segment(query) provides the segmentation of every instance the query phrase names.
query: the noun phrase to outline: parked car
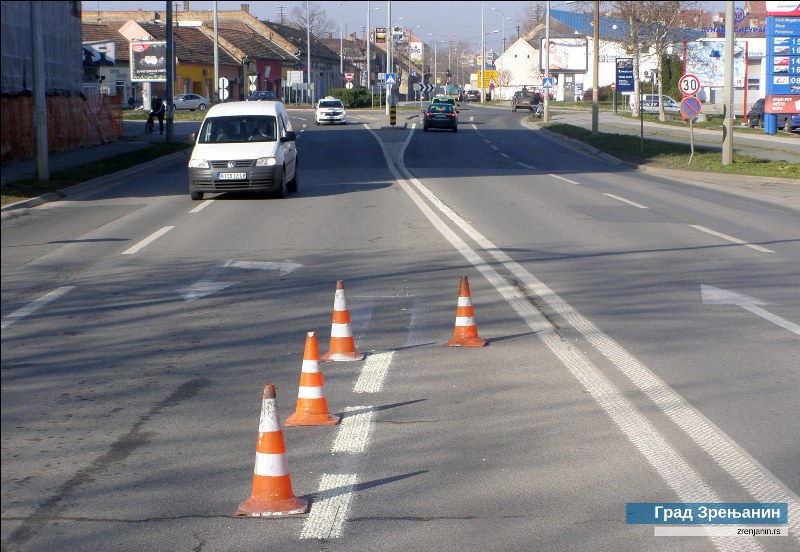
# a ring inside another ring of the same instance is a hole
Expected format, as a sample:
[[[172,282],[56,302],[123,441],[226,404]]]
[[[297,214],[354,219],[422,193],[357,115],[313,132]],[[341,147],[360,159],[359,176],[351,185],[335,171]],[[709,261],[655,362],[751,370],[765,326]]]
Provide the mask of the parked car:
[[[762,98],[757,100],[747,114],[746,119],[747,126],[751,128],[764,128],[765,100],[766,99]],[[777,123],[777,129],[789,131],[800,131],[800,114],[778,114]]]
[[[452,104],[442,102],[436,102],[429,105],[423,115],[423,131],[427,131],[431,128],[442,128],[451,130],[457,133],[458,119],[457,113]]]
[[[211,104],[210,98],[201,96],[197,94],[179,94],[174,97],[173,102],[176,110],[186,110],[195,111],[193,110],[205,111]]]
[[[283,199],[290,192],[296,192],[298,187],[299,162],[295,143],[296,135],[292,128],[285,106],[282,102],[232,102],[215,105],[207,113],[201,127],[188,163],[189,192],[192,200],[201,200],[205,193],[236,192],[248,192],[271,193]]]
[[[480,100],[480,92],[477,90],[469,90],[465,92],[464,102],[479,102]]]
[[[274,91],[258,91],[253,93],[246,97],[246,101],[277,101],[277,97]]]
[[[642,113],[659,113],[659,94],[643,94],[641,98]],[[680,103],[665,94],[663,97],[664,111],[676,113],[680,112]],[[631,95],[631,109],[632,109],[635,96]]]
[[[333,123],[346,124],[346,111],[342,100],[328,96],[319,101],[317,105],[315,117],[317,126],[323,123]]]

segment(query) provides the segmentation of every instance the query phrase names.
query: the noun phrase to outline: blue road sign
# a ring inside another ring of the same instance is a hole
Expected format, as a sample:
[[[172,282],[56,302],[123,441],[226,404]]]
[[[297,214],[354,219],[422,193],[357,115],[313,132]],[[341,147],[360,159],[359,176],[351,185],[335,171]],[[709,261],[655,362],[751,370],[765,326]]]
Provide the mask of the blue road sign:
[[[548,77],[549,78],[543,78],[543,82],[542,87],[546,89],[549,88],[553,88],[554,84],[553,79]]]
[[[386,76],[385,80],[386,84],[396,84],[397,82],[397,75],[392,73],[387,73]]]
[[[694,96],[687,96],[681,101],[680,110],[683,119],[693,119],[699,115],[701,111],[701,102]]]

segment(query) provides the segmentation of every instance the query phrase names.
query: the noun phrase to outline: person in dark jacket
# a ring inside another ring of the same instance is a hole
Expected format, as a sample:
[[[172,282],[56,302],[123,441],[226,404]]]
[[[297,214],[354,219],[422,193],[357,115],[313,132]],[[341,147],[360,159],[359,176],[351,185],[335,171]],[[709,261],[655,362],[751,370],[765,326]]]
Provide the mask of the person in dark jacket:
[[[164,126],[165,104],[161,98],[157,96],[154,100],[152,110],[150,116],[152,118],[157,117],[159,121],[160,134],[163,134],[164,130]]]

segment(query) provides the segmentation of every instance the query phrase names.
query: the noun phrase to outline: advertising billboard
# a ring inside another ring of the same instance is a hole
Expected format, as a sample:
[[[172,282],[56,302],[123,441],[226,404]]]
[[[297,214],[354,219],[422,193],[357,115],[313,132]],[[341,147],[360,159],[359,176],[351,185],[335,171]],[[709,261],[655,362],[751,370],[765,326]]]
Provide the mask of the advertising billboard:
[[[145,81],[155,82],[162,81],[166,82],[166,41],[159,42],[135,42],[130,44],[130,58],[131,80],[140,82]]]
[[[418,63],[422,63],[423,53],[423,42],[409,42],[409,59],[413,62]]]
[[[724,87],[725,67],[725,38],[720,39],[705,39],[701,41],[687,42],[686,47],[686,59],[685,72],[697,76],[702,87]],[[745,43],[734,41],[733,65],[734,73],[734,87],[739,88],[744,87],[745,69]]]
[[[800,112],[800,16],[767,16],[766,96],[765,113],[783,114]]]
[[[550,36],[549,57],[548,57],[550,73],[586,73],[588,70],[588,39],[584,36],[556,37]],[[543,37],[540,44],[540,71],[545,72],[544,57],[545,40]]]

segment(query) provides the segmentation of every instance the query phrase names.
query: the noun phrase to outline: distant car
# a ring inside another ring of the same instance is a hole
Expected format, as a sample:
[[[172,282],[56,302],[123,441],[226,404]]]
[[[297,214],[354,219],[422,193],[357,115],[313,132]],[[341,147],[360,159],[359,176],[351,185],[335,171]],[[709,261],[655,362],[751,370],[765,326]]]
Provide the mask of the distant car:
[[[451,104],[443,102],[435,102],[430,104],[424,113],[423,118],[423,131],[427,131],[431,128],[442,128],[451,130],[457,133],[458,119],[457,112]]]
[[[205,111],[211,104],[210,98],[201,96],[197,94],[180,94],[174,97],[173,102],[176,110]]]
[[[751,128],[764,128],[765,100],[766,99],[762,98],[757,100],[747,114],[747,126]],[[777,125],[777,129],[789,131],[800,131],[800,114],[778,114]],[[790,128],[786,128],[788,124]]]
[[[480,92],[477,90],[469,90],[465,92],[464,102],[479,102],[480,100]]]
[[[316,124],[319,125],[323,123],[333,123],[346,124],[346,111],[342,100],[329,96],[319,100],[316,110]]]
[[[534,92],[527,89],[515,91],[511,101],[511,107],[513,112],[515,112],[519,109],[524,109],[530,111],[534,110],[533,104],[534,102]]]
[[[247,96],[246,101],[277,101],[277,97],[274,91],[259,91],[251,94]]]
[[[432,100],[431,99],[431,104],[439,103],[448,104],[452,106],[457,113],[459,106],[457,102],[454,98],[447,96],[434,96]]]
[[[644,113],[659,113],[659,94],[643,94],[641,99],[642,111]],[[664,112],[671,112],[675,113],[680,112],[680,103],[668,96],[663,96]]]

